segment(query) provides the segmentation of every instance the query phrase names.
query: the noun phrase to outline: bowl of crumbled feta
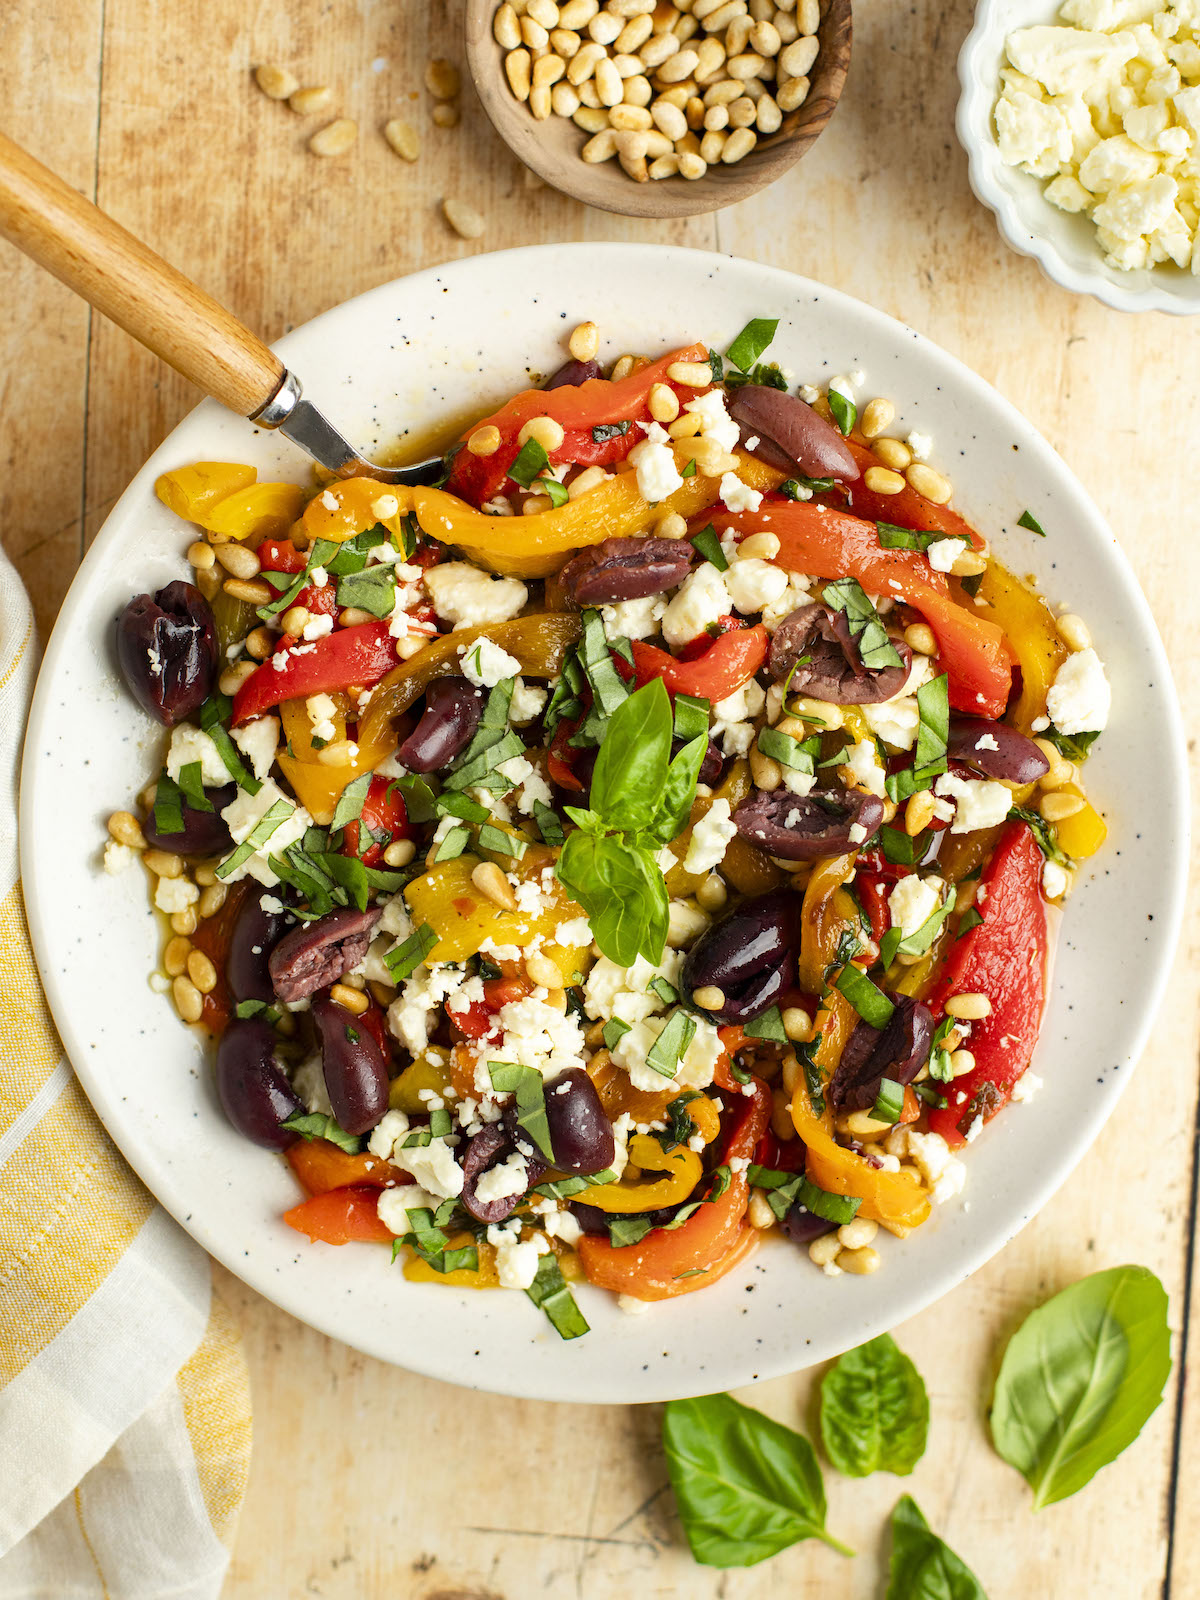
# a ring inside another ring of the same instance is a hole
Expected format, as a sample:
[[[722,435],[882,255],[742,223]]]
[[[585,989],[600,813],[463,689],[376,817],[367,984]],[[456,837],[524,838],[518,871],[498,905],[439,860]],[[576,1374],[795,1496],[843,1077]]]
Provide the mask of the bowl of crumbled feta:
[[[968,154],[970,182],[977,197],[995,213],[1003,237],[1017,252],[1034,257],[1052,281],[1123,311],[1200,312],[1200,4],[1195,0],[1067,0],[1055,11],[1054,0],[984,0],[958,60],[962,90],[957,117],[957,133]]]
[[[786,272],[701,252],[588,243],[467,259],[381,287],[290,334],[281,347],[358,437],[403,450],[402,425],[444,441],[444,466],[419,487],[316,480],[285,442],[202,404],[139,472],[88,555],[49,646],[30,723],[22,798],[23,874],[32,933],[49,1001],[71,1059],[114,1139],[163,1205],[232,1271],[301,1319],[384,1360],[475,1387],[561,1400],[636,1401],[732,1387],[829,1357],[914,1313],[989,1259],[1067,1177],[1115,1105],[1153,1014],[1178,927],[1186,822],[1178,716],[1154,624],[1109,530],[1066,466],[1014,410],[958,362],[873,309]]]

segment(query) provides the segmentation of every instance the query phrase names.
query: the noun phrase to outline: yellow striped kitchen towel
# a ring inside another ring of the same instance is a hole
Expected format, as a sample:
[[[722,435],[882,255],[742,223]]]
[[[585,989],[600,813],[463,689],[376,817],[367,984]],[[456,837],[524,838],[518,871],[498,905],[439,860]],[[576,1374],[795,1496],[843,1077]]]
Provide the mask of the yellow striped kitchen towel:
[[[203,1251],[165,1214],[124,1163],[84,1096],[63,1053],[33,963],[18,871],[16,805],[20,749],[38,657],[31,607],[13,567],[0,555],[0,1043],[0,1600],[212,1600],[221,1590],[248,1471],[250,1443],[249,1391],[244,1356],[228,1314],[212,1298],[210,1265]]]

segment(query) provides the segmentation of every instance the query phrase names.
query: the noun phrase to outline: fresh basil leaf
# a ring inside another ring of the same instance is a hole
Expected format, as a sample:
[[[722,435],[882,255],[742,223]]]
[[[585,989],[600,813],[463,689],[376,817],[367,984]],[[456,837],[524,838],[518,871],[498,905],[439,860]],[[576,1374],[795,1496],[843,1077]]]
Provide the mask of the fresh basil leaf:
[[[1073,1495],[1132,1443],[1159,1404],[1171,1367],[1167,1296],[1156,1276],[1145,1267],[1126,1265],[1095,1273],[1073,1284],[1032,1312],[1009,1342],[997,1378],[990,1419],[993,1442],[999,1454],[1025,1476],[1033,1490],[1035,1510]]]
[[[840,970],[834,984],[863,1020],[873,1027],[881,1029],[886,1026],[894,1011],[894,1005],[882,991],[860,969],[848,961]]]
[[[857,420],[857,409],[855,401],[831,386],[827,391],[827,404],[842,435],[847,437],[853,429]]]
[[[687,1106],[700,1096],[698,1090],[688,1090],[671,1101],[666,1108],[666,1115],[668,1119],[668,1128],[657,1135],[665,1153],[685,1143],[697,1133],[696,1125],[687,1110]]]
[[[707,740],[711,703],[708,699],[677,693],[674,702],[674,738],[686,743],[701,736]]]
[[[975,906],[971,906],[963,915],[958,925],[957,935],[959,939],[972,928],[981,924],[984,919],[982,915]]]
[[[185,797],[181,788],[164,769],[157,780],[153,813],[155,831],[163,835],[182,833],[184,829],[182,809]]]
[[[893,1124],[897,1123],[903,1113],[905,1097],[904,1085],[893,1079],[883,1077],[880,1081],[880,1085],[871,1115],[876,1120]]]
[[[845,1555],[852,1553],[825,1530],[826,1502],[821,1471],[811,1444],[804,1436],[723,1394],[668,1402],[663,1418],[663,1441],[679,1514],[693,1557],[702,1564],[724,1568],[752,1565],[814,1536]]]
[[[384,955],[384,961],[394,982],[398,984],[413,973],[423,962],[438,942],[438,935],[429,924],[423,924],[401,944]]]
[[[200,708],[199,717],[200,727],[212,738],[228,771],[238,786],[255,796],[261,789],[261,782],[245,767],[238,750],[228,732],[228,727],[232,714],[232,700],[227,696],[215,693]]]
[[[702,559],[709,562],[720,571],[728,571],[729,563],[713,525],[711,523],[690,538],[690,542]]]
[[[824,1093],[824,1082],[819,1065],[816,1060],[816,1053],[822,1039],[821,1033],[817,1033],[810,1041],[796,1043],[794,1047],[799,1061],[804,1070],[810,1103],[816,1116],[822,1116],[825,1108]]]
[[[779,319],[755,318],[746,324],[727,349],[725,358],[742,372],[750,372],[771,344],[778,328]]]
[[[746,1036],[781,1044],[788,1043],[779,1006],[774,1005],[745,1024],[743,1030]]]
[[[660,976],[654,978],[648,988],[668,1007],[679,1003],[679,995],[676,989],[664,978]]]
[[[433,802],[434,810],[440,815],[451,815],[469,823],[482,824],[488,821],[490,813],[486,807],[464,794],[454,792],[436,796]]]
[[[724,370],[722,358],[715,350],[710,349],[708,355],[713,384],[721,384],[724,380]]]
[[[1063,865],[1069,864],[1070,859],[1057,843],[1057,836],[1053,826],[1037,812],[1021,807],[1013,806],[1008,813],[1008,820],[1022,820],[1030,827],[1036,842],[1044,857]]]
[[[444,781],[444,787],[449,790],[459,791],[474,787],[486,788],[495,793],[505,793],[513,787],[511,780],[498,773],[498,767],[514,757],[525,755],[525,745],[515,732],[510,731],[480,753],[456,768]]]
[[[646,1056],[646,1066],[668,1079],[673,1078],[681,1062],[685,1058],[697,1031],[697,1018],[682,1009],[676,1009],[670,1014],[666,1023]]]
[[[844,1354],[826,1373],[821,1382],[820,1423],[825,1452],[838,1471],[850,1477],[863,1477],[880,1470],[908,1476],[926,1449],[929,1419],[929,1405],[925,1387],[912,1361],[902,1352],[888,1333]]]
[[[551,808],[539,800],[535,800],[533,804],[534,819],[544,842],[551,846],[559,846],[564,842],[565,834],[558,816]]]
[[[242,1020],[259,1018],[272,1026],[279,1021],[281,1014],[278,1008],[273,1006],[262,1000],[252,999],[238,1002],[236,1008],[236,1017]]]
[[[669,696],[661,678],[656,678],[627,698],[609,719],[594,768],[590,790],[590,805],[608,827],[635,833],[650,825],[660,810],[671,745],[672,720]]]
[[[1069,761],[1080,762],[1086,760],[1092,746],[1099,736],[1099,731],[1091,731],[1068,735],[1062,733],[1052,724],[1037,736],[1053,744]]]
[[[945,771],[949,724],[948,675],[941,674],[917,690],[919,723],[915,754],[915,766],[923,772]]]
[[[183,793],[190,808],[198,812],[212,813],[213,806],[204,789],[202,775],[202,764],[199,760],[185,764],[181,767],[178,784]]]
[[[606,1219],[609,1241],[613,1248],[626,1248],[639,1242],[650,1232],[653,1225],[647,1217],[634,1215],[630,1216],[618,1215]]]
[[[652,854],[642,849],[625,845],[615,838],[594,836],[581,830],[568,836],[556,866],[556,875],[589,916],[595,940],[601,951],[622,966],[631,966],[639,953],[657,967],[665,947],[668,921],[668,898],[663,876]]]
[[[666,845],[677,836],[687,824],[695,796],[699,772],[707,753],[708,739],[706,733],[690,741],[672,760],[662,783],[658,807],[643,831],[658,845]]]
[[[811,499],[814,494],[829,492],[835,488],[836,480],[827,477],[819,478],[808,477],[798,473],[795,477],[785,480],[779,487],[779,492],[783,497],[792,501],[806,501]]]
[[[856,579],[846,576],[823,585],[824,602],[832,609],[845,613],[851,634],[857,643],[863,665],[870,671],[902,665],[902,659],[892,643],[875,608]]]
[[[360,911],[365,910],[369,896],[369,884],[365,867],[360,860],[333,852],[326,852],[319,857],[320,864],[337,885],[345,890],[348,901],[357,907]]]
[[[588,680],[592,688],[595,702],[604,718],[611,718],[630,696],[626,683],[615,667],[600,612],[592,607],[583,612],[583,635],[580,645],[580,658]]]
[[[784,766],[805,775],[814,775],[815,763],[820,751],[820,735],[801,740],[772,727],[763,727],[758,736],[758,747],[763,754],[774,759]]]
[[[556,1256],[551,1251],[540,1257],[533,1283],[526,1291],[529,1297],[545,1314],[562,1339],[567,1340],[581,1336],[589,1331],[589,1327],[561,1273]]]
[[[591,430],[593,442],[600,443],[607,442],[614,438],[621,437],[627,434],[630,426],[629,420],[621,420],[623,421],[594,425]]]
[[[362,1147],[362,1139],[358,1136],[352,1135],[343,1130],[331,1114],[296,1112],[282,1122],[281,1126],[308,1141],[320,1138],[332,1143],[345,1152],[358,1153]]]
[[[954,907],[957,899],[957,890],[951,892],[945,901],[928,919],[909,935],[904,935],[899,927],[888,928],[880,942],[880,960],[884,966],[889,966],[898,954],[921,955],[928,951]]]
[[[879,542],[883,549],[905,549],[920,552],[926,551],[932,543],[944,537],[941,531],[929,532],[900,527],[884,522],[877,522],[876,526]]]
[[[553,1163],[554,1159],[545,1104],[544,1080],[536,1068],[515,1063],[489,1061],[487,1065],[494,1089],[500,1093],[514,1093],[517,1112],[517,1122],[547,1161]]]
[[[466,826],[456,825],[450,829],[437,845],[432,858],[434,863],[455,859],[464,853],[471,838],[470,831]]]
[[[930,845],[931,835],[930,830],[924,830],[917,835],[911,837],[901,829],[885,825],[879,829],[879,841],[886,861],[894,865],[917,866],[923,859]]]
[[[336,597],[338,606],[358,608],[379,619],[390,617],[395,608],[396,598],[396,582],[394,570],[391,565],[377,564],[341,578],[337,584]]]
[[[528,490],[536,478],[550,466],[549,458],[545,449],[536,439],[530,437],[522,447],[509,469],[508,478]]]
[[[419,824],[434,821],[439,813],[438,798],[428,778],[419,774],[408,774],[392,782],[401,795],[409,821]],[[393,785],[389,784],[387,794],[391,793]]]
[[[330,823],[330,830],[335,831],[340,828],[344,828],[348,823],[359,819],[373,778],[373,773],[367,771],[347,785],[339,798]]]
[[[885,1600],[988,1600],[977,1578],[948,1545],[933,1533],[913,1499],[905,1495],[897,1504],[891,1522],[893,1544],[890,1565],[890,1579]]]
[[[841,1226],[853,1221],[862,1203],[861,1197],[835,1194],[823,1190],[802,1175],[796,1198],[801,1207],[812,1214]]]
[[[245,840],[224,860],[215,869],[216,876],[223,880],[253,855],[279,828],[293,813],[295,808],[290,801],[282,798],[273,803],[267,812],[261,817]]]
[[[682,469],[680,475],[683,480],[696,476],[697,466],[695,457],[686,463]]]
[[[507,833],[500,827],[488,822],[480,826],[477,838],[477,843],[480,850],[501,854],[513,859],[520,859],[524,854],[527,847],[526,841],[512,834]]]
[[[533,488],[544,493],[551,500],[551,509],[557,509],[566,504],[569,498],[568,490],[565,485],[553,476],[548,475],[537,478],[534,482]]]
[[[1018,519],[1018,526],[1033,532],[1039,536],[1046,537],[1045,531],[1039,522],[1027,508]]]
[[[605,1046],[611,1051],[625,1034],[631,1031],[631,1025],[616,1017],[610,1019],[603,1025],[602,1034]]]

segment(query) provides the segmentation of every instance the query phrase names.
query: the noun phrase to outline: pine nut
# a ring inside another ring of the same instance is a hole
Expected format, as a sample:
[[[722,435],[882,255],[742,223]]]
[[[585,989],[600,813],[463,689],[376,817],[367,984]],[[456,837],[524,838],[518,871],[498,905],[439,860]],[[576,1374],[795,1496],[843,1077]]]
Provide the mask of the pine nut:
[[[550,29],[558,26],[560,21],[560,12],[559,7],[554,0],[528,0],[524,10],[543,26]]]
[[[442,209],[446,220],[453,230],[463,238],[469,240],[477,239],[483,234],[485,225],[483,217],[476,209],[465,202],[452,198],[443,199]]]
[[[614,42],[614,52],[619,53],[638,53],[651,36],[653,31],[653,19],[647,13],[629,20]]]
[[[599,0],[568,0],[560,7],[559,20],[560,27],[576,30],[583,28],[594,18],[599,10]]]
[[[659,82],[669,84],[678,84],[690,78],[699,61],[699,54],[695,49],[683,48],[669,56],[658,69],[657,75]]]
[[[944,1009],[946,1014],[960,1020],[980,1020],[990,1015],[992,1010],[991,1002],[987,995],[975,992],[968,992],[951,996],[945,1001]]]
[[[690,129],[682,138],[675,142],[676,153],[680,155],[689,154],[699,155],[700,140],[696,133]]]
[[[534,984],[550,989],[561,987],[562,976],[554,962],[544,955],[535,953],[528,955],[525,959],[526,974]]]
[[[383,851],[383,858],[386,865],[393,869],[405,867],[415,858],[415,845],[410,839],[394,840]]]
[[[342,739],[332,742],[317,752],[317,759],[322,764],[333,766],[347,765],[357,758],[359,746],[353,741]]]
[[[147,849],[142,858],[147,868],[159,878],[176,879],[183,875],[184,864],[181,855],[159,849]]]
[[[587,30],[591,40],[605,48],[614,43],[624,25],[622,20],[608,12],[601,12],[588,25]]]
[[[590,135],[597,134],[608,127],[608,112],[603,110],[582,106],[574,115],[572,121]]]
[[[1073,795],[1063,791],[1057,791],[1042,796],[1039,806],[1041,814],[1048,822],[1058,822],[1078,813],[1084,808],[1085,802],[1081,796]]]
[[[857,1250],[873,1243],[878,1231],[878,1223],[872,1220],[856,1217],[853,1221],[840,1227],[837,1231],[838,1240],[843,1247],[849,1250]]]
[[[548,453],[559,449],[563,444],[565,436],[562,426],[551,417],[545,415],[528,420],[519,431],[518,442],[522,446],[532,439],[539,443]]]
[[[736,556],[737,560],[753,559],[772,560],[779,554],[781,546],[778,536],[768,531],[750,535],[741,541],[737,549]]]
[[[622,355],[614,364],[610,374],[611,381],[617,382],[630,375],[636,368],[635,358],[631,355]]]
[[[509,50],[504,60],[504,70],[511,92],[520,102],[528,102],[532,78],[532,63],[529,51],[523,48]]]
[[[832,1265],[842,1248],[834,1231],[816,1238],[808,1246],[808,1257],[817,1265],[823,1267]]]
[[[484,457],[494,454],[500,448],[501,438],[499,430],[495,425],[487,425],[472,432],[466,442],[467,451],[475,456]]]
[[[457,104],[453,102],[439,102],[434,106],[431,114],[432,120],[436,126],[446,128],[457,126],[460,120],[460,110]]]
[[[706,106],[728,105],[744,95],[743,85],[731,79],[726,79],[708,88],[703,98]]]
[[[193,873],[194,880],[200,888],[210,887],[221,880],[216,877],[215,866],[220,863],[217,861],[212,864],[204,863],[195,867]]]
[[[182,1020],[189,1023],[199,1022],[203,1009],[203,997],[200,991],[188,977],[180,975],[175,978],[172,985],[172,996],[177,1011]]]
[[[548,54],[538,59],[533,65],[532,84],[534,88],[551,87],[564,76],[566,69],[566,61],[554,54]]]
[[[773,20],[781,40],[781,45],[787,45],[794,41],[799,35],[800,31],[793,16],[787,12],[783,10],[776,12]]]
[[[521,17],[519,23],[523,44],[535,52],[543,51],[548,48],[548,31],[532,17],[526,15]]]
[[[661,96],[651,104],[650,111],[653,122],[665,135],[673,140],[682,138],[687,131],[687,120],[682,110]]]
[[[636,16],[655,12],[657,0],[607,0],[607,10],[615,16],[625,20]]]
[[[726,57],[732,57],[743,53],[747,50],[751,32],[754,26],[754,19],[748,16],[736,16],[728,25],[725,36]]]
[[[894,470],[902,472],[912,463],[912,455],[907,445],[901,440],[886,437],[876,439],[872,445],[873,454],[886,466]]]
[[[517,905],[513,890],[505,875],[496,863],[488,861],[479,863],[472,871],[472,882],[477,890],[490,902],[505,909],[515,910]]]
[[[727,889],[722,879],[716,873],[712,873],[697,887],[696,896],[697,902],[703,910],[710,912],[721,909],[727,902]]]
[[[275,598],[275,591],[265,582],[254,580],[244,580],[236,578],[228,578],[222,585],[223,591],[234,598],[255,606],[265,605]]]
[[[591,78],[598,63],[605,58],[605,50],[600,44],[589,43],[582,46],[567,64],[567,81],[578,89],[587,79]]]
[[[609,108],[621,103],[623,96],[623,87],[621,78],[611,60],[606,58],[597,63],[594,74],[597,92],[602,105]]]
[[[582,42],[580,35],[572,30],[558,28],[551,31],[549,39],[550,48],[565,61],[569,61],[581,48]]]
[[[652,419],[662,424],[675,420],[679,412],[679,402],[675,393],[667,384],[657,383],[652,386],[648,399],[648,407]]]
[[[951,567],[952,574],[959,577],[980,575],[987,570],[987,559],[982,553],[972,550],[966,550],[956,557]]]
[[[734,164],[741,160],[753,150],[757,143],[757,136],[751,127],[744,127],[734,131],[727,139],[722,150],[721,159],[724,164]]]
[[[247,653],[256,661],[263,661],[273,652],[275,639],[271,629],[264,625],[256,628],[248,635],[245,642]]]
[[[187,958],[187,973],[192,982],[202,995],[209,993],[217,986],[217,971],[211,959],[202,951],[193,948]]]
[[[439,100],[451,100],[460,93],[460,75],[457,67],[450,61],[444,58],[436,58],[428,62],[424,76],[425,84],[430,94]],[[553,7],[555,15],[557,21],[557,9]]]
[[[499,6],[493,19],[493,34],[496,41],[503,49],[510,50],[517,48],[521,42],[520,28],[516,12],[509,0]]]
[[[297,114],[302,116],[313,115],[326,110],[331,106],[334,98],[334,90],[327,85],[302,87],[289,96],[288,101],[289,107]]]
[[[1043,790],[1049,791],[1063,788],[1077,780],[1078,770],[1075,763],[1065,760],[1062,755],[1049,741],[1036,738],[1035,742],[1050,763],[1048,770],[1039,781]]]
[[[707,171],[707,164],[697,152],[689,151],[682,151],[679,156],[679,171],[681,176],[687,180],[693,181],[704,177]]]
[[[636,74],[624,80],[623,89],[623,104],[648,108],[654,96],[654,92],[648,79],[643,74]]]
[[[778,72],[789,78],[801,78],[809,73],[816,59],[819,48],[818,41],[812,37],[805,37],[786,47],[780,54],[778,60]]]
[[[782,41],[777,30],[770,21],[760,21],[753,26],[748,37],[748,43],[753,51],[764,57],[773,57],[779,53]]]
[[[762,135],[771,135],[778,131],[782,123],[782,113],[775,99],[770,94],[766,94],[758,101],[756,116],[756,127]]]
[[[935,805],[935,798],[931,790],[921,790],[912,795],[906,805],[904,823],[905,832],[910,838],[920,834],[933,818]]]
[[[218,686],[222,694],[235,695],[256,669],[254,660],[242,660],[228,666],[219,675]]]
[[[917,653],[934,657],[937,653],[937,642],[932,630],[924,623],[912,624],[904,630],[904,641]]]
[[[354,120],[340,117],[313,135],[309,141],[309,148],[312,153],[323,158],[336,157],[346,154],[356,144],[358,133],[358,125]]]
[[[801,32],[806,35],[813,35],[817,33],[820,23],[820,0],[799,0],[796,9],[796,20]]]
[[[600,466],[593,466],[584,469],[575,476],[567,486],[568,499],[575,500],[590,492],[608,479],[610,475]]]
[[[869,1141],[891,1130],[892,1124],[875,1118],[868,1111],[860,1110],[849,1113],[840,1120],[841,1127],[855,1138]]]
[[[747,1216],[751,1226],[758,1230],[765,1230],[774,1226],[777,1219],[763,1190],[756,1188],[750,1192]]]
[[[712,383],[712,370],[707,363],[677,361],[667,368],[666,377],[671,382],[694,388],[708,388]]]
[[[178,977],[186,971],[188,958],[192,950],[189,940],[181,936],[176,936],[168,941],[163,954],[163,964],[165,972],[172,977]]]
[[[757,78],[762,70],[767,67],[767,63],[762,56],[754,52],[747,52],[728,59],[726,66],[728,76],[742,81]]]
[[[654,530],[656,536],[665,538],[678,539],[686,537],[688,529],[685,519],[677,513],[668,511],[656,524]]]
[[[780,787],[783,781],[782,768],[778,762],[767,756],[754,744],[749,751],[749,761],[754,782],[758,788],[767,792],[772,792]]]
[[[289,608],[285,611],[280,619],[280,625],[284,634],[293,639],[298,638],[302,635],[304,629],[312,619],[311,614],[306,607],[296,605]]]
[[[692,16],[701,23],[725,4],[727,0],[695,0],[690,9]]]
[[[892,402],[885,398],[874,398],[863,408],[859,421],[860,430],[866,438],[874,440],[893,422],[895,414],[895,408]]]
[[[146,841],[142,828],[133,814],[127,811],[117,811],[108,818],[107,826],[110,836],[118,843],[137,850],[146,850]]]
[[[721,131],[729,125],[729,111],[727,107],[719,105],[708,108],[704,113],[703,120],[703,126],[706,131],[711,132]]]
[[[1090,632],[1084,620],[1076,614],[1066,613],[1056,619],[1056,629],[1064,644],[1073,652],[1079,652],[1089,648],[1092,643]]]
[[[717,1011],[723,1009],[725,1002],[724,992],[718,987],[714,985],[705,985],[694,990],[692,997],[693,1003],[702,1010]]]
[[[341,627],[350,627],[362,625],[374,620],[373,613],[357,607],[345,607],[340,612],[337,624]]]
[[[788,1007],[782,1011],[782,1020],[785,1033],[789,1039],[795,1042],[807,1042],[812,1036],[812,1020],[806,1011],[799,1007]]]
[[[253,550],[233,541],[219,544],[214,551],[215,558],[233,577],[247,580],[255,577],[261,569],[259,558]]]
[[[206,569],[202,568],[196,571],[196,585],[207,600],[212,600],[221,588],[221,579],[214,567]]]
[[[582,148],[581,156],[584,161],[590,164],[595,164],[612,159],[616,154],[616,132],[610,127],[606,127],[589,139]]]
[[[754,124],[757,114],[756,102],[744,95],[728,104],[726,110],[729,126],[735,129],[748,128]]]
[[[195,932],[198,925],[196,905],[190,905],[183,910],[172,914],[168,920],[174,934],[189,936]]]
[[[218,883],[205,888],[201,893],[197,906],[198,914],[201,920],[208,919],[220,911],[226,899],[228,891],[225,883]]]
[[[803,722],[811,723],[827,731],[834,731],[843,726],[845,720],[842,708],[836,704],[806,697],[796,697],[788,703],[788,711]],[[806,738],[811,730],[802,726],[799,731],[799,737]]]
[[[877,1271],[881,1263],[881,1258],[875,1249],[868,1247],[854,1250],[841,1249],[836,1258],[836,1264],[842,1271],[857,1275],[870,1275]]]
[[[710,83],[725,75],[726,52],[723,44],[715,38],[706,38],[697,50],[698,62],[693,74],[699,86]]]
[[[266,96],[275,100],[285,100],[298,89],[299,83],[294,74],[286,68],[276,64],[264,64],[256,68],[254,75],[257,85]]]
[[[782,112],[787,113],[799,108],[806,101],[810,88],[810,80],[806,77],[795,77],[784,80],[777,88],[775,98]]]
[[[580,324],[572,331],[568,343],[569,352],[574,359],[581,361],[589,361],[595,359],[599,346],[598,326],[591,320]]]
[[[653,125],[649,110],[622,103],[611,108],[609,112],[610,125],[619,132],[645,132]]]
[[[658,68],[681,48],[681,40],[673,33],[667,32],[652,37],[642,48],[639,53],[645,68],[651,70]]]
[[[873,466],[866,469],[863,480],[866,488],[873,492],[889,496],[901,493],[905,487],[905,479],[901,474],[882,466]]]
[[[553,504],[548,495],[538,494],[529,494],[521,507],[521,514],[525,516],[538,515],[553,509]]]
[[[366,994],[345,982],[338,982],[331,987],[330,997],[334,1002],[358,1017],[366,1012],[370,1003]]]
[[[915,491],[936,505],[946,504],[952,496],[952,487],[947,479],[933,469],[923,463],[915,462],[907,470],[906,475],[908,482]]]
[[[189,545],[186,555],[188,561],[197,570],[210,569],[214,566],[215,556],[212,548],[206,541],[198,540]]]
[[[974,1070],[977,1060],[971,1051],[964,1049],[959,1049],[952,1052],[949,1057],[950,1066],[954,1077],[964,1076]]]

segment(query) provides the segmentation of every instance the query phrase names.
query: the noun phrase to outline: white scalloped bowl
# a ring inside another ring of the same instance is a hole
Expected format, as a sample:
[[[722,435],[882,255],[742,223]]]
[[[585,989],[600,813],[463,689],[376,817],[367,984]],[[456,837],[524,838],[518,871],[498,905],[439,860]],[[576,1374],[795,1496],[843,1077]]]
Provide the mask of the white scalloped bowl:
[[[894,397],[900,429],[932,433],[938,459],[952,464],[960,504],[1017,572],[1039,571],[1049,595],[1085,615],[1114,682],[1113,720],[1089,765],[1089,787],[1109,822],[1108,848],[1084,869],[1065,917],[1036,1067],[1046,1086],[1036,1099],[999,1117],[969,1149],[967,1191],[906,1241],[883,1238],[884,1269],[871,1277],[825,1277],[787,1241],[770,1241],[726,1280],[633,1317],[588,1285],[578,1295],[592,1333],[564,1344],[523,1294],[409,1284],[382,1248],[312,1246],[279,1220],[299,1196],[286,1164],[235,1135],[216,1104],[207,1049],[148,985],[163,937],[140,868],[112,878],[98,869],[107,815],[143,787],[161,757],[162,735],[125,692],[112,655],[113,620],[131,595],[184,575],[190,530],[154,497],[156,475],[196,459],[252,461],[264,477],[308,481],[307,461],[291,446],[205,401],[163,443],[115,506],[73,584],[46,653],[26,740],[21,815],[23,874],[31,930],[50,1005],[81,1082],[126,1158],[171,1213],[227,1268],[301,1320],[372,1355],[452,1382],[523,1396],[591,1402],[650,1401],[738,1386],[827,1359],[918,1312],[994,1255],[1069,1175],[1110,1113],[1146,1038],[1178,932],[1187,844],[1182,731],[1163,651],[1137,583],[1106,524],[1070,471],[1030,425],[978,376],[912,330],[837,292],[779,270],[710,253],[590,242],[470,258],[377,288],[287,335],[278,350],[336,422],[363,448],[490,404],[561,361],[565,330],[590,317],[601,326],[606,358],[628,350],[662,351],[700,337],[722,349],[752,316],[781,317],[774,354],[808,382],[862,367],[871,392]],[[1049,532],[1045,540],[1016,525],[1027,506]]]
[[[994,213],[1001,235],[1014,251],[1033,258],[1051,281],[1074,293],[1091,295],[1113,309],[1128,312],[1159,311],[1174,315],[1200,314],[1200,277],[1170,264],[1127,272],[1108,265],[1097,242],[1095,225],[1085,217],[1065,213],[1044,198],[1042,181],[1001,162],[992,116],[1005,57],[1005,39],[1014,29],[1055,21],[1059,7],[1055,0],[980,0],[974,25],[961,48],[958,63],[961,92],[956,115],[956,133],[968,156],[969,183],[977,198]]]

